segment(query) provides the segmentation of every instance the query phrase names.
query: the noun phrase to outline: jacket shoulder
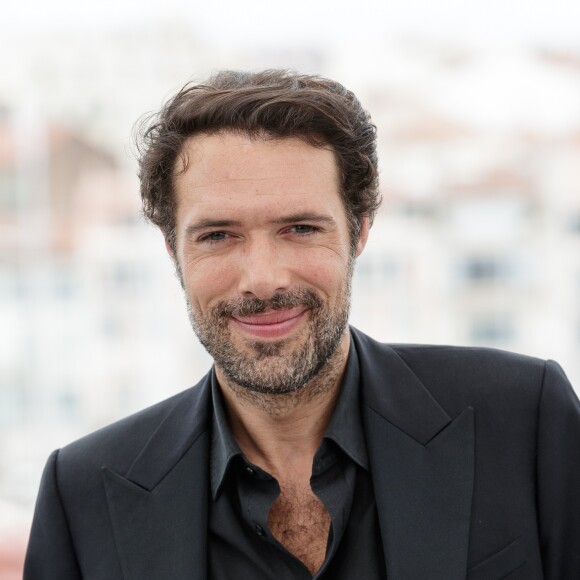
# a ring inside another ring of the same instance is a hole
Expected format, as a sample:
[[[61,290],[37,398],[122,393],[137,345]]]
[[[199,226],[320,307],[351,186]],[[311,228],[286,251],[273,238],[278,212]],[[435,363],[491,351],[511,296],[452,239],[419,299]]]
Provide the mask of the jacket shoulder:
[[[452,374],[468,370],[489,375],[493,377],[507,373],[519,374],[523,372],[529,372],[536,375],[543,374],[546,361],[538,358],[504,350],[486,347],[459,346],[424,344],[382,343],[353,328],[350,328],[357,343],[364,351],[376,355],[394,353],[410,368],[419,370],[430,369],[438,373],[447,368]]]
[[[380,343],[355,330],[357,344],[361,350],[360,355],[371,370],[375,365],[378,358],[390,364],[407,368],[451,415],[469,406],[481,409],[526,410],[532,416],[536,411],[546,372],[546,361],[537,358],[492,348],[437,345],[407,344],[388,344]]]
[[[455,395],[478,402],[493,405],[494,403],[511,406],[521,406],[525,400],[535,409],[541,392],[545,373],[546,361],[533,357],[492,348],[431,345],[411,345],[395,344],[390,347],[426,386],[435,393],[445,398]]]
[[[412,344],[390,344],[384,346],[393,350],[410,367],[420,369],[424,367],[445,367],[455,373],[469,371],[492,378],[512,374],[519,377],[523,373],[531,373],[532,375],[543,374],[546,361],[538,358],[513,352],[493,348],[483,347],[436,345]]]
[[[130,464],[155,433],[167,422],[174,422],[177,429],[186,416],[191,431],[205,428],[203,420],[206,416],[206,406],[204,400],[208,390],[205,377],[200,383],[180,393],[99,429],[61,448],[58,456],[60,465],[91,466],[100,467],[106,465],[122,472],[129,468]]]

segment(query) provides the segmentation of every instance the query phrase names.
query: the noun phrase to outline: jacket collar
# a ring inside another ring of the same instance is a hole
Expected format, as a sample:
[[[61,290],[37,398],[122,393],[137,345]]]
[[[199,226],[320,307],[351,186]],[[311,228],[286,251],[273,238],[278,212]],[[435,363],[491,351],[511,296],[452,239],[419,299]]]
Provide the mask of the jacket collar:
[[[466,574],[474,471],[474,434],[473,409],[467,408],[455,418],[451,418],[407,365],[392,348],[378,343],[352,328],[352,335],[361,357],[361,382],[363,386],[363,413],[369,457],[388,576],[390,580],[409,578],[428,578],[432,580],[463,580]]]
[[[432,580],[459,580],[465,578],[474,466],[473,410],[468,408],[456,417],[450,417],[393,348],[378,343],[356,330],[350,329],[360,362],[363,421],[389,580],[426,577]],[[125,475],[103,468],[103,476],[112,524],[125,579],[164,578],[203,580],[207,579],[207,524],[209,493],[209,432],[210,378],[208,374],[198,385],[175,399],[175,403]]]
[[[209,390],[207,386],[209,379],[208,373],[198,385],[175,398],[175,403],[135,460],[126,475],[127,479],[149,491],[155,488],[171,469],[176,465],[186,452],[208,428],[208,416]]]
[[[209,374],[195,387],[174,398],[174,404],[135,460],[126,474],[116,473],[107,467],[103,468],[103,478],[113,531],[125,580],[141,580],[145,578],[164,578],[205,580],[207,572],[208,464],[209,433],[208,428]]]
[[[379,343],[351,326],[351,334],[355,345],[361,355],[361,382],[363,386],[363,398],[366,405],[422,445],[426,444],[451,422],[451,418],[407,365],[390,346]]]

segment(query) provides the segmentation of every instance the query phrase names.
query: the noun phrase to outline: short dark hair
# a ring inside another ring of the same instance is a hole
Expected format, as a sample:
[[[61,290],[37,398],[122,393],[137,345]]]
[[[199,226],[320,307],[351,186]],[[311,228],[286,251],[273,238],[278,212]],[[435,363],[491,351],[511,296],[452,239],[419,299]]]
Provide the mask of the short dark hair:
[[[162,230],[171,248],[175,251],[175,203],[173,190],[176,162],[186,140],[195,134],[228,131],[269,138],[297,137],[317,147],[330,146],[335,154],[341,182],[341,194],[344,202],[353,244],[358,240],[362,218],[367,215],[372,221],[381,201],[378,189],[378,166],[376,150],[376,127],[354,94],[337,82],[319,76],[299,74],[292,71],[275,69],[258,72],[220,71],[201,84],[188,83],[157,113],[145,119],[137,133],[140,185],[144,216]]]

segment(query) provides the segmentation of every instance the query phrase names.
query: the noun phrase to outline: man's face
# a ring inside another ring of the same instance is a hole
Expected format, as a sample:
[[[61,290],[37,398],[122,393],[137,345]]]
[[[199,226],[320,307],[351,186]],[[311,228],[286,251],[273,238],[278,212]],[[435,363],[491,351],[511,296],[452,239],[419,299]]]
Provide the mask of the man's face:
[[[339,179],[334,155],[331,150],[316,148],[296,138],[268,140],[230,133],[194,136],[183,146],[189,165],[175,178],[176,212],[176,259],[181,275],[193,327],[200,340],[215,360],[217,373],[249,390],[266,393],[294,392],[315,376],[338,348],[348,350],[347,324],[353,260],[363,249],[368,231],[366,219],[357,247],[353,253],[345,210],[339,192]]]

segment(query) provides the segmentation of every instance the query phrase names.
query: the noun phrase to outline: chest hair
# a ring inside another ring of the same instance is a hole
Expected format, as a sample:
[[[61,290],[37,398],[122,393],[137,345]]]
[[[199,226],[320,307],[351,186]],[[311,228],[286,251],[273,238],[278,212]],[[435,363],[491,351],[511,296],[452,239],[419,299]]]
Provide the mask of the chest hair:
[[[283,487],[279,496],[272,505],[268,519],[270,529],[275,538],[291,553],[297,558],[302,561],[313,575],[319,570],[323,563],[325,558],[330,525],[330,516],[323,504],[314,494],[309,485],[305,487],[300,487],[287,486]]]

